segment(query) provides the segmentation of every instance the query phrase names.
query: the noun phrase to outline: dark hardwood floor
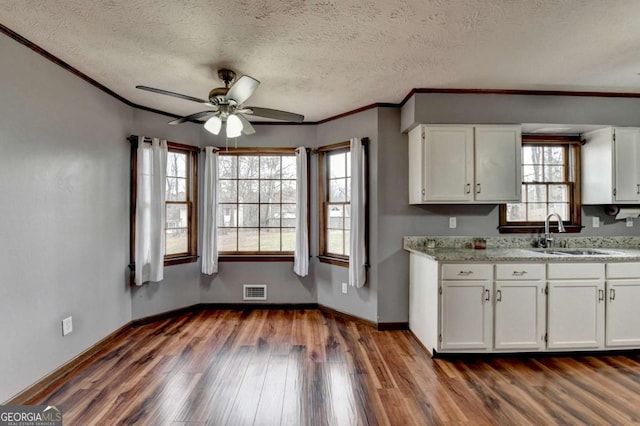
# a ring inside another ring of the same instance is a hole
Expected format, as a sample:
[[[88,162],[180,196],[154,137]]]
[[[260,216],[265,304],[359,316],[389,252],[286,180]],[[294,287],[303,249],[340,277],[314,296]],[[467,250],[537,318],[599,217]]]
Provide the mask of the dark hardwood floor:
[[[407,331],[381,331],[316,310],[200,310],[195,312],[133,328],[97,354],[91,364],[77,371],[44,399],[29,403],[62,405],[65,425],[114,425],[118,424],[171,425],[428,425],[432,424],[471,425],[640,424],[640,359],[638,355],[432,359]]]

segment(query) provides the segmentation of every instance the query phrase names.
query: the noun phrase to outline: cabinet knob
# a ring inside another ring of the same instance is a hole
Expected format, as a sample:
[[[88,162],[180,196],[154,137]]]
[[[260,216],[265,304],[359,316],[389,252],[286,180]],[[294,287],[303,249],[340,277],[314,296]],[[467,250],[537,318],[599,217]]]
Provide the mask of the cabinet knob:
[[[465,193],[468,194],[471,192],[471,184],[469,183],[466,184],[466,189]]]
[[[459,271],[458,275],[463,276],[467,276],[473,274],[473,271],[461,271],[463,270]]]
[[[502,300],[502,292],[501,290],[497,290],[496,295],[496,302],[501,302]]]
[[[611,288],[613,289],[610,289],[610,301],[616,300],[615,299],[615,289]]]
[[[600,289],[598,291],[599,296],[598,297],[598,301],[604,301],[604,290]]]
[[[476,185],[476,193],[479,193],[477,194],[481,193],[481,185],[482,184],[478,183]]]
[[[490,290],[488,289],[483,290],[485,291],[485,296],[484,301],[490,301]]]
[[[513,271],[512,275],[515,276],[523,276],[528,273],[527,272],[527,271]]]

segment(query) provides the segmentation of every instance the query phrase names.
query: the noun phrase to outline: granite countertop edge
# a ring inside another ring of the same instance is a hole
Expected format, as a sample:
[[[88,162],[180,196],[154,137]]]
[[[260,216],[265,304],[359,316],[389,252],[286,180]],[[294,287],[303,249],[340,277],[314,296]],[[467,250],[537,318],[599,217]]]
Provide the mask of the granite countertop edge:
[[[560,255],[538,252],[534,249],[516,248],[499,248],[477,249],[455,248],[432,248],[414,247],[405,245],[404,249],[411,253],[421,255],[436,261],[467,262],[517,262],[540,263],[558,262],[565,263],[594,262],[625,262],[640,261],[640,249],[622,248],[618,247],[602,249],[612,251],[607,255]]]

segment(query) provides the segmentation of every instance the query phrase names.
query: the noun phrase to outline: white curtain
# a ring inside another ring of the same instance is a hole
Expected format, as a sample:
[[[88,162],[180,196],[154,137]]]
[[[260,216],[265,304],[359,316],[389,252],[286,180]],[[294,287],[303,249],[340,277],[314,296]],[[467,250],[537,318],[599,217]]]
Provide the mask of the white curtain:
[[[294,266],[293,270],[298,275],[303,277],[308,275],[309,263],[308,229],[307,212],[308,199],[307,188],[307,153],[305,147],[298,147],[296,151],[297,176],[296,181],[297,194],[296,199],[296,218],[295,241]]]
[[[364,150],[362,142],[359,138],[351,138],[350,143],[351,165],[351,195],[350,203],[351,207],[350,226],[349,276],[349,285],[359,288],[363,287],[366,282],[366,265],[365,228],[365,207],[366,203]]]
[[[141,285],[145,282],[152,281],[157,282],[163,279],[164,256],[165,250],[165,198],[167,155],[167,142],[154,137],[151,144],[144,143],[144,137],[140,136],[138,141],[137,156],[137,183],[135,237],[135,285]]]
[[[218,200],[218,162],[219,156],[217,150],[213,147],[205,147],[204,194],[203,243],[202,262],[202,273],[210,275],[218,272],[217,220]]]

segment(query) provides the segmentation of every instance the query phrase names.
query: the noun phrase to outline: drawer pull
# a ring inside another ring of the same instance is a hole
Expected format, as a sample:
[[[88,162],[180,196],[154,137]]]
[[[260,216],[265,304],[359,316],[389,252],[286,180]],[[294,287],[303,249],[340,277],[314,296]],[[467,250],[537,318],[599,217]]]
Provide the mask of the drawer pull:
[[[497,290],[496,295],[496,302],[501,302],[502,300],[502,292],[501,290]]]
[[[598,301],[604,301],[604,290],[600,289],[598,290],[599,298],[598,296]]]
[[[463,270],[459,271],[458,275],[461,276],[468,276],[473,274],[473,271],[461,271]]]
[[[527,274],[527,271],[513,271],[512,275],[515,276],[523,276]]]
[[[488,289],[483,290],[485,291],[485,295],[486,295],[484,299],[484,301],[490,301],[490,290]]]
[[[611,288],[613,289],[610,289],[610,301],[616,300],[615,299],[615,289]]]

